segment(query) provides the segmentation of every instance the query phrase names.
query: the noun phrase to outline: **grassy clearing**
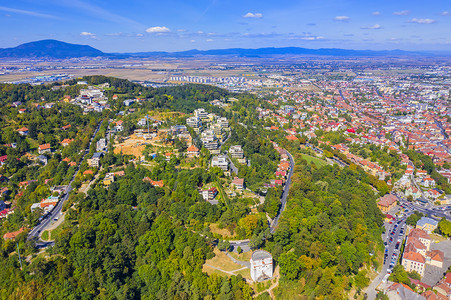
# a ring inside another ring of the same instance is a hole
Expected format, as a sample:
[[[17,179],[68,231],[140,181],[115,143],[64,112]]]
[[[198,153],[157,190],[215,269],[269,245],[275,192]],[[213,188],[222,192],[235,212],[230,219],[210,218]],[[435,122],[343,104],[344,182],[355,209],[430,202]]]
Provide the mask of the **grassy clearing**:
[[[310,156],[305,154],[301,154],[301,157],[306,160],[309,165],[312,161],[317,167],[321,167],[327,165],[327,162],[318,158]]]
[[[216,255],[215,257],[211,259],[206,261],[206,264],[213,266],[217,268],[225,271],[230,272],[243,268],[243,266],[236,264],[223,252],[222,252],[216,248],[215,247],[214,252]]]
[[[252,255],[252,251],[247,251],[249,252],[244,252],[240,254],[238,254],[234,252],[230,252],[230,255],[236,259],[242,261],[250,261],[251,255]]]
[[[230,276],[230,274],[225,273],[211,267],[206,265],[203,265],[202,270],[202,272],[204,272],[208,274],[208,275],[212,275],[213,273],[217,274],[221,276]]]
[[[47,241],[49,238],[49,233],[47,230],[43,232],[41,236],[41,239],[45,241]]]

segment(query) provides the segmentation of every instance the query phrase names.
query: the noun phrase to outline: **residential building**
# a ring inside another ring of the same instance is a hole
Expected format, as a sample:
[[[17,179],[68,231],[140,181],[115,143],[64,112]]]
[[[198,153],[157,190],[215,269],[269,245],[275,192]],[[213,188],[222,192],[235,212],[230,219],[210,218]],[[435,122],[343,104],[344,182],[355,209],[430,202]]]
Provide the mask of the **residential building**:
[[[429,234],[437,228],[439,222],[436,220],[428,217],[424,217],[424,216],[418,220],[416,226],[416,227],[425,231]]]
[[[425,255],[426,259],[426,263],[437,267],[439,268],[443,268],[444,257],[444,253],[442,251],[438,250],[430,250],[432,251],[428,251]]]
[[[17,130],[19,134],[23,136],[27,136],[28,134],[28,128],[24,127],[21,128]]]
[[[426,261],[425,257],[420,254],[421,253],[411,252],[404,252],[404,254],[402,260],[402,264],[404,268],[407,272],[415,271],[421,275],[422,276],[424,276],[424,273]]]
[[[222,169],[223,171],[227,171],[228,169],[228,161],[227,156],[223,155],[217,155],[212,158],[211,165],[213,167],[218,167]]]
[[[49,152],[51,152],[51,148],[50,144],[41,144],[43,145],[39,145],[38,152],[39,154],[43,154]]]
[[[244,151],[242,149],[241,145],[234,145],[229,148],[229,152],[232,158],[241,159],[245,158],[244,157]]]
[[[191,146],[187,148],[187,157],[190,158],[198,157],[199,155],[199,149],[193,145],[191,145]]]
[[[100,165],[100,160],[103,154],[102,152],[95,152],[92,157],[93,158],[88,159],[87,162],[90,167],[94,167],[98,168]]]
[[[244,185],[244,179],[242,178],[235,177],[231,184],[239,191],[242,191],[243,190],[245,186]]]
[[[97,152],[106,152],[107,150],[107,142],[106,138],[102,138],[98,140],[96,144],[96,148]]]
[[[386,213],[396,206],[397,204],[397,200],[398,200],[396,196],[392,194],[388,194],[384,196],[383,196],[377,204],[378,208],[383,212]]]
[[[217,191],[216,187],[212,187],[212,188],[206,190],[202,190],[201,193],[202,196],[205,201],[210,201],[214,200],[218,193],[218,189]]]
[[[190,117],[186,119],[186,122],[187,126],[192,127],[196,133],[199,133],[202,127],[202,123],[200,118],[198,117]]]
[[[201,108],[194,110],[194,116],[202,120],[208,118],[208,113],[204,110],[206,109]]]

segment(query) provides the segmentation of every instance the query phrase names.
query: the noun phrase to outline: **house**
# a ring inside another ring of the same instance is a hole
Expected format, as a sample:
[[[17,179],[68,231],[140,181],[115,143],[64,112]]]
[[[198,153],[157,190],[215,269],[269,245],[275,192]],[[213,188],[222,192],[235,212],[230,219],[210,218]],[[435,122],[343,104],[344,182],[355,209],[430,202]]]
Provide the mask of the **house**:
[[[5,233],[3,237],[6,240],[13,240],[20,234],[24,231],[24,227],[22,227],[17,231],[13,232]]]
[[[35,158],[41,163],[45,165],[47,164],[48,160],[48,158],[47,157],[43,155],[40,155]]]
[[[212,187],[212,188],[206,190],[202,190],[201,193],[202,196],[205,201],[213,201],[216,196],[217,196],[218,192],[217,188],[216,187]]]
[[[428,187],[434,187],[436,185],[435,180],[428,176],[424,178],[423,179],[421,183],[423,186]]]
[[[137,123],[137,126],[142,127],[146,126],[147,124],[147,119],[145,118],[140,119]]]
[[[191,146],[187,148],[187,157],[189,158],[198,157],[199,155],[199,149],[193,145],[191,145]]]
[[[28,128],[24,127],[21,128],[17,130],[20,135],[24,136],[28,135]]]
[[[113,173],[107,173],[104,179],[103,180],[103,184],[107,187],[108,187],[115,181],[115,177]]]
[[[419,239],[421,243],[423,243],[426,247],[427,251],[428,249],[429,251],[432,240],[428,234],[423,230],[421,229],[415,228],[411,230],[408,235],[408,239],[412,238],[410,237],[415,237]]]
[[[234,145],[229,148],[229,152],[232,158],[240,159],[244,158],[244,151],[242,149],[241,145]]]
[[[91,170],[86,170],[83,172],[83,176],[89,175],[93,175],[93,171]]]
[[[2,155],[4,156],[0,156],[0,166],[1,166],[5,165],[8,157],[7,155]]]
[[[222,169],[223,171],[227,171],[228,169],[228,160],[226,156],[224,155],[217,155],[212,158],[211,165],[213,167],[218,167]]]
[[[232,180],[231,185],[232,183],[232,187],[233,185],[238,191],[242,191],[245,188],[244,183],[244,178],[240,178],[236,177]]]
[[[451,295],[451,288],[445,284],[443,283],[439,283],[433,287],[433,291],[436,291],[437,293],[437,295],[442,295],[446,298],[444,299],[450,299]]]
[[[439,250],[430,250],[432,251],[428,251],[425,256],[426,258],[426,263],[437,267],[439,268],[443,268],[444,256],[444,252],[443,252]]]
[[[404,284],[400,283],[394,283],[389,287],[388,287],[386,295],[387,295],[390,300],[423,300],[426,299],[422,296],[416,293],[408,286]]]
[[[66,131],[67,130],[72,127],[71,126],[69,123],[68,125],[62,126],[62,128],[61,129]]]
[[[50,144],[41,144],[43,145],[39,145],[38,152],[39,154],[43,154],[49,152],[51,152],[51,148]]]
[[[155,181],[151,179],[148,177],[144,177],[143,180],[143,182],[148,182],[154,186],[155,187],[161,187],[161,189],[164,185],[164,184],[163,180],[157,181]]]
[[[424,217],[424,216],[418,220],[416,226],[416,228],[422,229],[423,230],[430,234],[433,231],[437,228],[439,222],[436,220],[428,217]]]
[[[68,138],[65,139],[61,141],[61,145],[64,147],[68,146],[70,143],[74,141],[74,139],[66,139]]]
[[[423,277],[425,268],[426,261],[425,257],[420,254],[421,253],[411,252],[404,252],[404,254],[402,260],[402,264],[405,270],[408,272],[416,271],[418,273]]]
[[[100,165],[100,160],[103,155],[103,153],[101,152],[95,152],[92,157],[92,158],[87,160],[89,166],[98,168]]]
[[[102,138],[98,140],[96,144],[96,148],[97,152],[106,152],[107,150],[107,140],[104,138]]]
[[[398,200],[396,196],[392,194],[388,194],[384,196],[383,196],[377,204],[378,208],[383,212],[386,213],[396,206],[397,204],[397,200]]]

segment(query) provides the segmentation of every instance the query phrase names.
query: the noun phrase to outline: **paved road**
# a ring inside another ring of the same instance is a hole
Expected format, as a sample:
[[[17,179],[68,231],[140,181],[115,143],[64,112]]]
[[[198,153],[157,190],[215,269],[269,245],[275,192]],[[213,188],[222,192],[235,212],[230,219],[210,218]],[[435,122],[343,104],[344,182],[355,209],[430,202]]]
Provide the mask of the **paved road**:
[[[388,277],[387,272],[391,264],[393,268],[399,259],[401,246],[406,232],[405,233],[405,229],[402,235],[400,232],[402,227],[405,225],[406,217],[402,217],[392,224],[385,224],[386,227],[385,234],[383,234],[382,238],[387,244],[386,249],[387,257],[385,262],[382,267],[382,269],[378,276],[373,280],[366,290],[367,298],[369,300],[374,300],[377,294],[376,289],[383,280]],[[396,254],[396,260],[393,264],[392,262],[393,254]],[[395,249],[396,245],[399,240],[400,242],[398,249]],[[394,238],[392,242],[390,242],[390,238]],[[395,224],[399,224],[398,225],[395,230]]]
[[[59,217],[64,203],[68,198],[70,193],[72,190],[72,184],[75,178],[79,171],[79,169],[86,156],[87,153],[89,153],[90,146],[101,125],[103,121],[101,121],[98,125],[91,139],[89,144],[84,153],[82,158],[78,164],[77,169],[70,182],[64,195],[58,203],[52,210],[49,214],[44,217],[39,224],[34,227],[30,232],[27,238],[30,240],[33,239],[37,239],[36,248],[44,248],[50,246],[54,244],[53,242],[44,242],[39,239],[40,234],[44,231],[49,227],[50,227],[51,223],[55,218]]]
[[[290,171],[288,175],[287,180],[285,184],[281,198],[281,206],[278,214],[274,219],[271,225],[270,226],[270,233],[274,233],[278,225],[278,222],[280,217],[282,213],[285,209],[288,195],[291,183],[291,178],[293,174],[294,168],[294,160],[292,156],[289,152],[285,150],[285,152],[288,156],[290,161]]]
[[[275,217],[270,225],[270,233],[274,233],[278,225],[278,223],[280,216],[285,209],[291,183],[291,179],[293,174],[294,166],[294,160],[292,156],[289,152],[285,150],[285,152],[288,156],[290,161],[290,171],[287,178],[281,197],[281,206],[279,210],[278,215]],[[239,246],[245,251],[244,249],[250,249],[249,244],[249,240],[242,240],[240,241],[230,241],[231,247],[232,245],[235,249]]]

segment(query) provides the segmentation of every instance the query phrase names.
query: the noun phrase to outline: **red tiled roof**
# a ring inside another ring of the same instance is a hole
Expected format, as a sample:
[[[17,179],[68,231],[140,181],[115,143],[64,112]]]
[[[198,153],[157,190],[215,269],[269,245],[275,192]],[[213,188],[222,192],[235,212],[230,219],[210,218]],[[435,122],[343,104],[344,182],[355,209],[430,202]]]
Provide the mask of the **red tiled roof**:
[[[412,252],[405,252],[403,256],[403,259],[405,259],[425,264],[425,259],[420,253]]]

